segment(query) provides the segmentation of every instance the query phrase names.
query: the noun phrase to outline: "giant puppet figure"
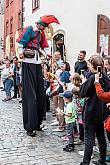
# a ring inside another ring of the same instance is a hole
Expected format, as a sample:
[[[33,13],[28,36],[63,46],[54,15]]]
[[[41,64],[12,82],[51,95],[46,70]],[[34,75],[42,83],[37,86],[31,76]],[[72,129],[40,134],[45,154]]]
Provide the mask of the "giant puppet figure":
[[[48,44],[46,40],[44,31],[47,26],[51,23],[55,23],[59,24],[59,23],[56,17],[52,15],[46,15],[42,17],[36,23],[36,29],[34,30],[35,29],[31,26],[25,28],[22,33],[17,40],[18,44],[18,50],[20,59],[21,58],[23,58],[22,67],[22,98],[23,118],[23,122],[24,128],[27,132],[27,135],[31,136],[35,136],[36,134],[36,130],[40,130],[40,126],[42,123],[44,107],[44,88],[42,72],[41,66],[41,62],[40,58],[39,49],[40,49],[44,50],[47,55],[50,55],[46,52],[48,52]],[[31,49],[33,53],[34,51],[34,56],[31,56]],[[29,57],[29,53],[30,51],[30,55]],[[25,55],[28,54],[28,56]],[[26,52],[27,50],[27,54]]]

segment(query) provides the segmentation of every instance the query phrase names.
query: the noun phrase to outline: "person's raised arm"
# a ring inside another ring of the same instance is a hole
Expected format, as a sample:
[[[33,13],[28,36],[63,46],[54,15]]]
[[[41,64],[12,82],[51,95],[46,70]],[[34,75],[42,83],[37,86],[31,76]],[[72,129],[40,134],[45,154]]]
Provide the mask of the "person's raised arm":
[[[104,92],[104,90],[102,88],[100,83],[99,82],[99,73],[95,74],[95,83],[94,81],[95,85],[96,93],[99,98],[104,101],[108,103],[109,101],[110,103],[110,92]]]

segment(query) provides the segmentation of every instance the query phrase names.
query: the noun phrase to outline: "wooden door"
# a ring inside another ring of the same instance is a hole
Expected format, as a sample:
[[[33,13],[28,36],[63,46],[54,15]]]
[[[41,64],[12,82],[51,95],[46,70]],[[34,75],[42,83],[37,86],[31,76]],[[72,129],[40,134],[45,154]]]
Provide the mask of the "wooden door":
[[[103,15],[98,15],[97,20],[97,52],[100,53],[103,57],[107,55],[110,55],[110,22],[109,18]]]

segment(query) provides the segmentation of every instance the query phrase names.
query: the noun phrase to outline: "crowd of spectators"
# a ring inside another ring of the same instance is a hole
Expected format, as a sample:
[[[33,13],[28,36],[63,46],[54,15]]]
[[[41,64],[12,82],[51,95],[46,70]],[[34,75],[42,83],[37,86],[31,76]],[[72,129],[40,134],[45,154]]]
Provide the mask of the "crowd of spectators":
[[[83,160],[80,165],[89,165],[90,163],[93,150],[93,146],[95,145],[95,138],[97,137],[100,156],[98,161],[94,162],[94,164],[99,165],[106,165],[106,158],[108,161],[106,154],[107,148],[104,127],[104,120],[106,120],[109,115],[110,97],[110,57],[106,56],[104,59],[98,54],[91,55],[89,59],[85,60],[86,55],[86,51],[83,50],[79,52],[78,58],[74,66],[74,72],[72,73],[69,63],[61,59],[61,55],[59,51],[55,52],[53,57],[48,61],[43,54],[41,57],[42,72],[44,80],[45,102],[45,107],[43,120],[46,120],[46,113],[51,110],[53,117],[56,119],[49,125],[53,126],[55,125],[59,126],[51,131],[60,132],[67,130],[67,134],[61,138],[65,141],[67,141],[67,145],[63,149],[64,151],[69,152],[75,151],[75,146],[81,144],[85,146]],[[0,68],[1,70],[1,78],[2,90],[5,92],[6,96],[2,101],[6,102],[19,97],[19,103],[23,102],[22,101],[22,70],[21,63],[15,55],[12,61],[6,58]],[[108,130],[106,131],[108,140],[110,143],[110,133]],[[75,135],[79,135],[79,139],[75,142]],[[12,86],[13,88],[13,96],[11,96]],[[98,69],[100,66],[100,70]]]

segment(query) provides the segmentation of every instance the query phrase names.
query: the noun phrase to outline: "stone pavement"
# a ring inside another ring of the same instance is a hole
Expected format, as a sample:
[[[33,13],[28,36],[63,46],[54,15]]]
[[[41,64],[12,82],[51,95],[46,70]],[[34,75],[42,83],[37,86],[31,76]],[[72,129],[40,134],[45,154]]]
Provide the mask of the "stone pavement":
[[[37,132],[37,136],[32,138],[32,137],[27,136],[23,128],[22,121],[22,113],[21,104],[19,104],[17,99],[15,100],[11,100],[7,102],[1,102],[4,97],[4,92],[0,92],[0,165],[79,165],[83,157],[78,154],[78,150],[83,150],[84,145],[76,146],[76,151],[71,153],[65,153],[62,149],[65,144],[66,143],[62,141],[61,136],[65,133],[53,133],[52,130],[54,127],[50,126],[50,124],[53,118],[52,119],[52,114],[48,112],[47,115],[47,121],[44,122],[45,126],[43,131],[41,132]],[[97,154],[97,152],[95,156],[96,158]]]

